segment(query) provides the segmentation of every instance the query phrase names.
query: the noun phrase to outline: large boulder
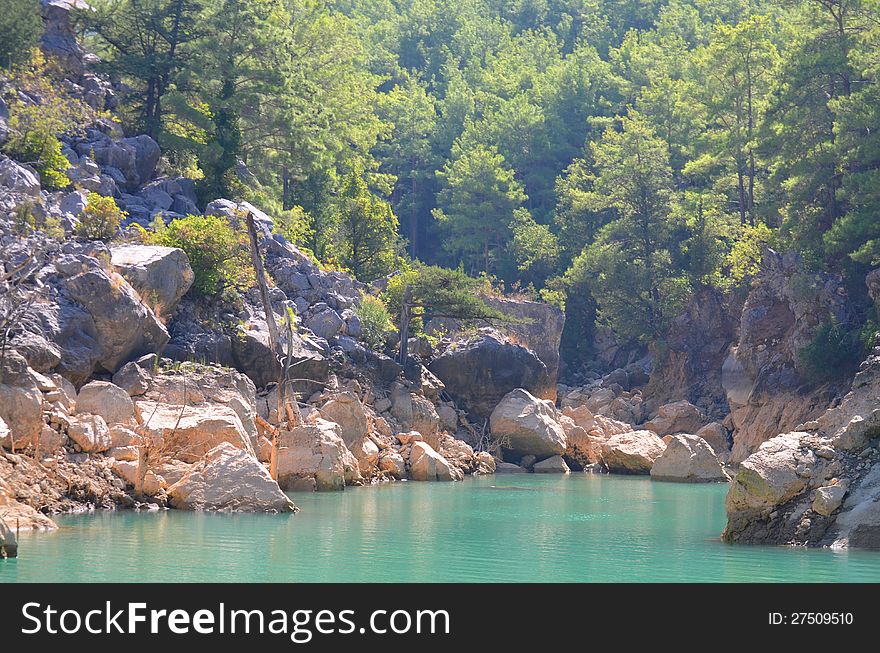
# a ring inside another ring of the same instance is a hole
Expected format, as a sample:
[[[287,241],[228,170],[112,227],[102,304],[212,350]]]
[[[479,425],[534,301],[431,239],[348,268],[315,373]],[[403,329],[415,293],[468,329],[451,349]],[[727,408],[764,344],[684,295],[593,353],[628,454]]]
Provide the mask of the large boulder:
[[[4,156],[0,156],[0,186],[16,193],[30,196],[35,198],[39,198],[41,189],[39,175],[29,166],[18,163]]]
[[[656,460],[650,471],[651,480],[681,482],[710,482],[727,480],[714,451],[710,445],[700,437],[687,434],[681,434],[675,436],[671,436],[664,451]]]
[[[522,388],[539,397],[554,400],[556,395],[555,386],[551,388],[549,369],[533,351],[493,334],[482,334],[476,338],[463,342],[455,342],[431,362],[428,369],[441,380],[451,396],[477,418],[487,418],[506,394],[517,388]]]
[[[194,274],[186,254],[180,248],[140,245],[121,245],[112,247],[111,263],[138,293],[143,301],[153,308],[158,315],[170,315],[194,281]]]
[[[559,349],[565,322],[565,313],[557,307],[547,303],[498,298],[486,298],[486,304],[515,319],[507,323],[500,325],[499,329],[536,354],[547,368],[547,385],[543,388],[536,387],[531,393],[545,399],[556,400],[556,384],[560,359]]]
[[[386,449],[380,452],[378,460],[378,467],[380,471],[389,476],[396,479],[401,479],[405,477],[406,471],[405,462],[402,456],[397,452],[392,449]]]
[[[232,354],[235,367],[249,377],[257,387],[263,387],[279,380],[281,367],[274,349],[270,345],[268,327],[264,319],[259,317],[253,317],[244,324],[238,327],[238,332],[231,338]],[[323,355],[312,348],[298,335],[294,334],[291,350],[291,359],[296,378],[304,381],[293,384],[293,389],[307,395],[322,388],[322,384],[329,379],[329,361]]]
[[[562,457],[557,455],[536,463],[532,467],[534,473],[556,473],[567,474],[571,471]]]
[[[736,540],[738,532],[750,528],[750,522],[765,520],[777,507],[798,495],[807,485],[809,479],[799,473],[799,466],[807,462],[805,453],[801,449],[801,438],[808,435],[799,431],[779,435],[761,444],[757,451],[743,461],[732,483],[726,499],[728,522],[725,534],[726,539]]]
[[[350,450],[356,459],[361,475],[368,478],[374,476],[378,470],[380,449],[368,435],[355,442],[348,445]]]
[[[102,166],[116,169],[120,171],[124,178],[126,187],[130,190],[135,190],[149,181],[152,177],[161,154],[158,144],[150,136],[142,134],[138,136],[116,140],[108,139],[85,144],[88,149],[81,153],[93,156],[95,161]]]
[[[321,407],[320,412],[323,418],[338,425],[340,434],[347,446],[351,446],[365,437],[369,431],[369,422],[363,405],[354,393],[346,391],[340,393]]]
[[[880,550],[880,464],[875,463],[868,472],[852,490],[847,497],[836,520],[834,532],[834,548],[848,547]],[[824,507],[829,514],[835,509],[834,504],[845,495],[845,488],[839,487],[835,490],[828,488],[820,488],[817,492],[817,500],[830,500]],[[819,499],[819,491],[826,493],[826,497]],[[816,510],[815,499],[813,505]]]
[[[84,453],[102,453],[111,448],[113,443],[107,423],[100,415],[82,413],[73,418],[68,428],[68,437],[79,446]]]
[[[42,403],[43,399],[40,391],[34,387],[25,387],[0,384],[0,423],[5,424],[5,429],[0,429],[0,446],[10,449],[14,447],[20,448],[37,441],[43,426]]]
[[[664,451],[666,444],[652,431],[640,430],[611,436],[601,446],[602,459],[610,472],[629,474],[648,474],[656,461]]]
[[[120,424],[125,425],[133,425],[136,421],[136,413],[134,404],[128,393],[117,385],[103,381],[92,381],[81,388],[76,399],[77,411],[81,413],[90,413],[99,415],[110,425]]]
[[[438,444],[438,438],[440,419],[433,405],[425,398],[410,392],[400,385],[396,385],[392,390],[390,397],[392,403],[391,408],[391,413],[406,430],[419,432],[424,440],[436,448]]]
[[[463,476],[460,471],[449,463],[442,455],[436,452],[427,442],[417,441],[412,443],[412,449],[410,455],[410,477],[416,481],[448,481],[461,480]]]
[[[211,450],[168,490],[171,503],[175,508],[190,510],[210,510],[244,512],[296,512],[296,507],[281,490],[277,482],[271,478],[268,471],[253,455],[228,443],[222,443]]]
[[[214,404],[190,405],[176,405],[145,401],[138,401],[138,407],[144,421],[143,428],[153,439],[162,443],[163,450],[173,458],[190,463],[196,462],[209,451],[224,441],[255,456],[252,443],[238,414],[230,407]]]
[[[695,433],[706,424],[706,418],[698,408],[689,402],[682,400],[661,406],[656,417],[645,424],[645,428],[655,432],[659,437],[680,433]]]
[[[66,279],[66,288],[71,297],[87,310],[93,321],[96,333],[94,337],[100,348],[101,355],[97,362],[110,373],[116,372],[122,364],[143,354],[161,351],[169,339],[168,332],[152,310],[142,303],[133,288],[120,276],[111,277],[101,269],[91,269]]]
[[[313,332],[316,336],[329,340],[342,332],[345,322],[337,312],[332,309],[328,308],[311,317],[305,321],[305,326]]]
[[[703,439],[708,443],[719,458],[725,459],[729,458],[730,447],[727,430],[723,425],[717,422],[712,422],[698,430],[695,435]]]
[[[281,487],[287,489],[292,488],[296,482],[304,478],[313,478],[319,491],[343,490],[347,482],[351,484],[360,479],[358,462],[346,446],[339,434],[337,424],[317,418],[313,423],[304,425],[289,431],[282,431],[278,438],[277,469],[278,480]]]
[[[565,453],[566,447],[566,438],[563,428],[557,420],[557,412],[550,402],[538,399],[525,390],[520,388],[508,393],[498,404],[491,414],[490,427],[493,438],[516,457],[533,455],[539,458],[544,458]]]

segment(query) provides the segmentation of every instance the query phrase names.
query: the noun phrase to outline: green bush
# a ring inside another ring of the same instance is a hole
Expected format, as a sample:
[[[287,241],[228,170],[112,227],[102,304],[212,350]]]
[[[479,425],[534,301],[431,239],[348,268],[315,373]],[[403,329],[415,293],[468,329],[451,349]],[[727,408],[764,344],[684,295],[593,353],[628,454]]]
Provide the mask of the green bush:
[[[62,153],[62,145],[58,135],[78,133],[96,117],[97,113],[81,100],[71,96],[60,81],[63,75],[56,62],[48,61],[39,50],[32,50],[29,60],[15,67],[9,79],[9,88],[17,88],[28,96],[41,98],[39,105],[23,100],[21,94],[9,94],[6,98],[9,108],[9,134],[3,150],[13,159],[32,165],[40,174],[42,187],[49,190],[63,189],[71,184],[66,174],[69,163]]]
[[[806,378],[814,382],[821,382],[843,377],[854,369],[863,358],[866,352],[862,327],[848,330],[829,321],[819,327],[810,343],[798,352],[800,366]]]
[[[43,29],[39,0],[4,0],[3,9],[0,13],[0,32],[3,36],[0,40],[0,67],[9,68],[29,57],[31,49],[37,46]]]
[[[112,197],[107,197],[91,192],[88,196],[86,206],[81,214],[78,235],[83,238],[90,240],[110,241],[117,235],[121,222],[128,215],[119,208]]]
[[[201,216],[191,215],[176,219],[166,226],[155,225],[154,231],[144,231],[143,239],[148,243],[180,248],[186,253],[195,275],[192,291],[203,296],[214,296],[229,288],[242,291],[254,282],[254,275],[248,252],[247,235],[241,230],[235,230],[226,217],[209,215]]]
[[[390,312],[384,302],[377,297],[366,294],[362,296],[361,302],[356,312],[361,323],[363,341],[375,349],[380,349],[384,347],[386,333],[395,329]]]
[[[27,201],[16,206],[12,214],[13,224],[16,233],[20,235],[25,236],[36,230],[42,231],[48,237],[55,240],[62,240],[65,235],[64,230],[59,219],[50,215],[36,216],[33,211],[35,204],[33,201]]]
[[[32,106],[20,108],[14,116],[12,122],[13,134],[6,149],[12,158],[32,165],[39,174],[42,187],[48,190],[61,190],[70,185],[70,181],[66,174],[69,163],[66,157],[62,153],[62,145],[60,140],[53,134],[43,129],[33,131],[20,135],[16,134],[15,130],[22,113],[28,113],[38,111],[40,107]]]
[[[301,206],[294,206],[292,209],[280,212],[275,215],[275,232],[283,236],[286,240],[299,247],[302,247],[313,238],[314,234],[311,217]]]

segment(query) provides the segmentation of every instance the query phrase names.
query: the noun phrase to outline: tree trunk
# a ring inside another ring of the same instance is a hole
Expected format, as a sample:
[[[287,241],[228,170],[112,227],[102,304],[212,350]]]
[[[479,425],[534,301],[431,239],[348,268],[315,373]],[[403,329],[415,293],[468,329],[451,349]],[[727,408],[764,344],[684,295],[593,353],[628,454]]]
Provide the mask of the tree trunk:
[[[399,362],[405,369],[407,363],[408,353],[408,338],[411,315],[412,291],[411,286],[407,285],[404,288],[401,305],[400,325]]]

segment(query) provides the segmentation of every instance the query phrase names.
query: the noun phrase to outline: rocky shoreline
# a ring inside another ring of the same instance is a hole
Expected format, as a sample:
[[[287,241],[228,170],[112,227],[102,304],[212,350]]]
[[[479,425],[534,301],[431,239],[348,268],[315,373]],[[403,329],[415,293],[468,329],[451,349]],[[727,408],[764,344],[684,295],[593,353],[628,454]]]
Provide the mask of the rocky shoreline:
[[[382,347],[366,342],[359,313],[368,286],[339,271],[324,268],[277,233],[272,218],[252,203],[216,197],[199,211],[193,179],[158,174],[159,145],[145,134],[125,136],[114,121],[101,117],[75,135],[62,137],[70,188],[48,192],[33,167],[0,154],[0,305],[4,337],[0,358],[0,517],[22,529],[51,530],[53,514],[100,509],[158,509],[296,512],[286,491],[339,491],[351,486],[400,480],[457,481],[469,474],[603,472],[647,475],[659,482],[728,482],[726,542],[880,548],[880,346],[872,351],[852,380],[811,381],[799,356],[823,324],[846,323],[853,311],[847,285],[840,275],[809,271],[796,255],[768,250],[749,292],[730,297],[708,287],[697,293],[660,342],[646,345],[619,342],[600,329],[591,345],[596,354],[588,369],[568,369],[558,353],[566,318],[555,306],[494,296],[486,301],[512,319],[507,325],[464,330],[442,328],[443,337],[410,339],[411,361],[404,367],[395,360],[394,332]],[[268,278],[267,302],[278,323],[293,315],[287,356],[296,369],[294,417],[279,407],[280,342],[273,342],[260,290],[252,286],[234,297],[199,297],[190,291],[196,276],[184,250],[140,242],[137,228],[191,214],[215,216],[237,227],[250,214]],[[89,57],[77,46],[65,2],[47,3],[45,50],[67,61],[67,89],[95,110],[115,107],[114,84],[89,70]],[[128,215],[110,244],[77,234],[90,192],[114,198]],[[56,224],[60,234],[20,225],[24,208],[40,224]],[[872,300],[880,301],[880,270],[865,279]],[[0,145],[6,136],[8,112],[0,93]]]

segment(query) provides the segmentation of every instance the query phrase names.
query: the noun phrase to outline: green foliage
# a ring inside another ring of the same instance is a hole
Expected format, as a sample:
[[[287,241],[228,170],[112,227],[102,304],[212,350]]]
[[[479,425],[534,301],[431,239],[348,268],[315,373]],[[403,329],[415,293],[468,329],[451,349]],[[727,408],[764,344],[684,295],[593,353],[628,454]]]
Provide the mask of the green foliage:
[[[16,64],[26,61],[29,57],[32,49],[38,45],[43,29],[39,0],[4,0],[2,11],[0,15],[0,32],[3,36],[0,40],[0,68],[11,68]]]
[[[400,316],[404,291],[407,286],[411,289],[414,308],[412,313],[411,332],[418,333],[423,319],[432,317],[457,319],[466,324],[471,324],[488,321],[503,321],[508,318],[502,313],[486,304],[483,298],[492,293],[492,289],[487,279],[470,277],[460,269],[449,269],[417,263],[391,278],[382,297],[394,315]]]
[[[813,382],[820,382],[843,377],[852,371],[862,359],[866,352],[861,329],[846,329],[831,322],[826,322],[819,327],[810,343],[798,352],[799,364],[806,377]]]
[[[89,240],[97,240],[110,241],[117,235],[121,223],[125,218],[127,214],[119,208],[112,197],[105,197],[91,191],[87,198],[87,204],[80,216],[80,223],[77,234],[82,238]]]
[[[35,50],[28,61],[14,68],[11,77],[12,85],[28,95],[12,95],[8,100],[10,114],[8,139],[3,148],[8,155],[17,160],[31,165],[40,173],[41,185],[48,190],[63,189],[71,183],[65,173],[70,164],[62,152],[62,145],[58,137],[63,133],[76,134],[96,116],[95,112],[82,101],[71,96],[58,81],[60,74],[53,63],[47,61],[39,50]],[[29,100],[28,96],[39,98],[39,103]]]
[[[13,228],[18,235],[25,236],[36,230],[43,232],[48,237],[55,240],[62,240],[66,235],[59,219],[41,212],[39,217],[34,214],[34,209],[35,203],[31,201],[26,201],[17,205],[12,213],[12,222]]]
[[[726,261],[726,266],[729,270],[729,278],[735,285],[747,282],[754,278],[760,270],[760,265],[766,248],[771,241],[773,234],[769,228],[761,222],[753,226],[743,225],[736,236]]]
[[[356,311],[361,323],[362,339],[375,350],[383,349],[387,332],[395,330],[389,310],[381,299],[372,295],[364,294]]]
[[[288,241],[298,246],[302,247],[314,237],[313,221],[311,217],[301,206],[295,206],[288,210],[278,212],[275,216],[274,222],[275,228],[275,232],[283,236]]]
[[[573,263],[572,283],[586,283],[597,301],[599,322],[624,338],[643,339],[660,336],[687,296],[687,282],[682,270],[673,266],[670,250],[675,244],[671,228],[674,206],[668,148],[642,116],[634,112],[621,120],[621,130],[607,129],[601,141],[592,148],[596,172],[588,202],[596,210],[613,210],[616,218],[600,229],[595,239]]]
[[[356,168],[347,174],[342,183],[339,195],[332,207],[334,214],[332,222],[334,229],[332,247],[335,262],[353,273],[355,277],[364,281],[371,281],[398,269],[402,247],[397,230],[398,222],[388,203],[369,191],[362,171]]]
[[[457,145],[453,150],[453,159],[437,174],[443,183],[443,189],[438,195],[438,207],[434,214],[444,235],[443,248],[461,260],[469,271],[483,270],[489,272],[496,268],[499,254],[510,237],[510,225],[515,211],[526,199],[522,186],[516,180],[513,170],[505,166],[505,159],[495,148],[479,146],[466,151]]]
[[[514,219],[510,226],[512,234],[512,240],[509,250],[515,261],[520,271],[530,273],[531,277],[542,282],[552,273],[558,262],[560,254],[560,247],[556,237],[547,225],[538,224],[531,216],[527,210],[522,208],[514,210]]]
[[[198,216],[191,215],[171,221],[166,227],[156,231],[143,233],[147,243],[180,248],[186,253],[195,275],[195,279],[191,291],[199,295],[211,297],[218,295],[227,289],[241,291],[253,284],[254,274],[248,251],[247,235],[242,228],[234,229],[229,220],[222,216]]]
[[[21,107],[15,111],[11,124],[13,135],[6,147],[8,153],[15,159],[32,164],[40,176],[41,185],[48,190],[57,190],[65,188],[70,185],[70,179],[65,175],[70,163],[62,153],[62,144],[55,134],[48,132],[44,123],[40,121],[40,107],[35,105]],[[33,129],[21,131],[23,123],[34,125]]]
[[[105,70],[124,79],[128,88],[126,108],[136,129],[165,144],[166,111],[165,96],[174,90],[189,58],[188,46],[198,35],[196,20],[201,4],[199,0],[99,0],[91,3],[91,8],[80,13],[81,20],[94,35],[104,60],[102,64]]]

